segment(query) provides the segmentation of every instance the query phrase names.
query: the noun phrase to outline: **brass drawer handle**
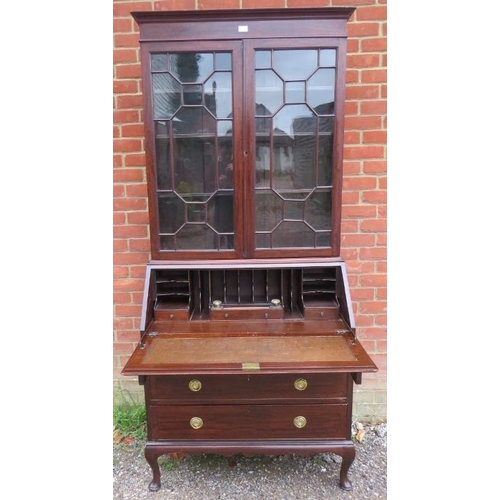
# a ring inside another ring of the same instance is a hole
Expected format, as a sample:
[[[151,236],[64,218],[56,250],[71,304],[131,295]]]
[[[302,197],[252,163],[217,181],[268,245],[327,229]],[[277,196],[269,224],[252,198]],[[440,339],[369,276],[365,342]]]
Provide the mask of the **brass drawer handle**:
[[[295,417],[293,422],[295,426],[296,427],[300,429],[306,426],[307,422],[306,418],[302,416],[299,416]]]
[[[197,417],[193,417],[190,421],[190,424],[193,429],[200,429],[203,425],[203,421],[201,418]]]
[[[299,378],[295,380],[294,385],[295,389],[302,391],[306,389],[308,385],[306,380],[302,378]]]
[[[194,392],[198,392],[201,389],[202,385],[200,381],[196,379],[194,379],[189,382],[189,389]]]

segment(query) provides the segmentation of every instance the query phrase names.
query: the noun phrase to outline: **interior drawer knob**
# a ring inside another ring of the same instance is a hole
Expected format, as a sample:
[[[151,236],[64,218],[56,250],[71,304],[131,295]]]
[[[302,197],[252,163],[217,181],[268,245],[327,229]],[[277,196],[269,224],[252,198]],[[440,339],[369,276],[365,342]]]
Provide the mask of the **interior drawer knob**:
[[[299,378],[295,380],[294,385],[295,389],[302,391],[306,389],[307,387],[307,382],[306,380],[302,378]]]
[[[196,379],[194,379],[189,382],[189,389],[194,392],[198,392],[201,389],[202,385],[200,381]]]
[[[201,418],[197,417],[193,417],[190,421],[190,424],[193,429],[200,429],[203,425],[203,421]]]
[[[299,416],[295,417],[293,422],[295,426],[296,427],[300,429],[306,426],[307,422],[306,418],[302,416]]]

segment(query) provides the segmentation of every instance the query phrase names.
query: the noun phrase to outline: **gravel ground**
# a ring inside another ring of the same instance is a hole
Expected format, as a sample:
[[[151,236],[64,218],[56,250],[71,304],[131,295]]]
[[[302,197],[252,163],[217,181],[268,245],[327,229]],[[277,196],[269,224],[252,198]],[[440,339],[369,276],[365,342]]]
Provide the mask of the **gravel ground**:
[[[150,492],[147,487],[152,478],[151,470],[143,455],[144,442],[114,445],[113,462],[113,500],[139,499],[160,500],[166,499],[189,500],[251,499],[268,500],[290,500],[294,499],[323,500],[330,498],[364,500],[387,499],[387,425],[382,423],[374,425],[365,425],[365,434],[361,442],[355,442],[356,457],[347,475],[353,484],[352,491],[344,491],[338,486],[341,458],[332,453],[308,456],[289,455],[244,457],[240,455],[233,457],[210,455],[176,457],[164,456],[159,459],[162,485],[158,492]]]

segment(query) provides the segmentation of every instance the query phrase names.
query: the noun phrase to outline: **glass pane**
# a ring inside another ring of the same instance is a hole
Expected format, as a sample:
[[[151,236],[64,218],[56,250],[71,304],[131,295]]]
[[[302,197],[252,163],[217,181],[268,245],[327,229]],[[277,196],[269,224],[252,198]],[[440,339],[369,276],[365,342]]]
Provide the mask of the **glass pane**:
[[[283,103],[283,92],[284,86],[283,82],[273,71],[267,70],[258,70],[255,75],[256,85],[256,98],[255,100],[256,106],[264,106],[264,111],[257,114],[266,115],[274,113]]]
[[[184,107],[176,114],[176,122],[174,125],[175,135],[188,135],[192,137],[192,134],[199,134],[215,136],[216,132],[216,121],[212,115],[202,106],[190,108]]]
[[[171,154],[170,141],[168,129],[168,122],[155,122],[156,152],[156,160],[157,182],[158,188],[162,190],[171,190],[173,186],[172,184],[171,167]]]
[[[259,187],[270,187],[270,170],[271,156],[270,135],[272,124],[272,118],[255,118],[256,135],[255,156],[256,186]]]
[[[216,53],[215,56],[215,69],[218,70],[231,70],[232,66],[231,55],[230,53]]]
[[[174,114],[181,104],[181,85],[171,75],[162,73],[156,73],[152,75],[153,93],[153,100],[154,118],[159,119],[163,118],[168,119]]]
[[[287,134],[290,138],[295,137],[298,135],[309,134],[307,135],[315,134],[315,116],[309,107],[305,105],[286,105],[275,115],[274,126],[283,133]]]
[[[222,248],[226,249],[230,248],[234,248],[234,216],[233,212],[234,202],[234,195],[232,190],[228,191],[218,191],[214,197],[209,201],[208,220],[209,224],[220,237],[218,241]]]
[[[298,114],[293,120],[293,134],[294,138],[293,155],[293,187],[297,189],[313,188],[316,184],[316,123],[317,119],[309,109],[305,106],[293,106],[298,109]],[[302,112],[302,108],[306,108],[309,112],[309,116]]]
[[[305,202],[305,215],[304,219],[310,226],[316,230],[321,230],[330,229],[331,225],[332,198],[332,194],[331,190],[318,191],[313,193]]]
[[[318,186],[332,186],[332,170],[333,166],[332,164],[333,142],[333,134],[327,134],[319,136],[318,165]]]
[[[187,215],[187,222],[203,222],[207,219],[206,214],[206,204],[202,203],[186,203]]]
[[[271,241],[270,234],[264,233],[257,233],[256,236],[256,248],[263,248],[261,249],[271,248]]]
[[[321,49],[320,52],[320,66],[324,66],[322,67],[328,66],[335,67],[336,65],[336,50],[334,49]]]
[[[217,118],[231,118],[232,110],[232,82],[231,73],[227,72],[219,72],[213,74],[211,78],[208,79],[204,86],[205,105]]]
[[[151,57],[151,65],[152,71],[166,71],[168,68],[168,54],[152,54]]]
[[[283,221],[272,234],[272,247],[314,247],[315,241],[315,234],[313,230],[303,222],[289,221]]]
[[[269,231],[275,228],[278,223],[282,220],[282,210],[283,202],[280,197],[270,190],[263,191],[256,191],[256,231]]]
[[[203,89],[201,85],[183,85],[183,105],[199,105],[203,103]]]
[[[290,220],[304,220],[304,203],[300,201],[285,201],[284,218]]]
[[[288,189],[293,188],[293,142],[289,135],[280,133],[276,128],[273,135],[273,139],[272,174],[272,186],[276,191],[280,192]]]
[[[318,63],[318,55],[317,50],[274,50],[274,67],[281,77],[286,80],[306,80],[316,68]]]
[[[267,50],[263,50],[261,51],[256,51],[255,56],[256,61],[255,62],[255,67],[258,68],[270,68],[271,66],[271,51]]]
[[[158,197],[159,227],[160,233],[175,233],[182,225],[185,221],[185,205],[180,198],[173,193],[161,193]]]
[[[233,143],[231,134],[218,138],[218,174],[217,182],[219,190],[233,189],[234,185],[234,176],[233,153]]]
[[[200,53],[186,52],[188,53],[172,54],[170,58],[172,74],[176,76],[181,83],[188,83],[203,82],[214,70],[214,55],[211,53]]]
[[[178,250],[187,250],[198,249],[202,250],[218,248],[219,245],[217,236],[206,224],[193,224],[189,225],[186,225],[178,232],[176,240]]]
[[[331,247],[331,231],[326,232],[318,233],[316,237],[316,246],[319,247]]]
[[[305,102],[305,82],[287,82],[285,88],[285,101],[288,103],[301,102]]]
[[[328,107],[328,104],[333,103],[334,99],[335,69],[320,69],[307,81],[307,102],[315,109],[320,106],[322,110]],[[329,112],[332,113],[333,109]],[[325,114],[324,112],[319,114]]]
[[[178,139],[175,143],[175,151],[177,159],[175,163],[175,188],[177,193],[188,201],[193,194],[209,194],[214,192],[216,188],[215,165],[215,145],[213,140],[197,141],[190,142],[183,139]]]

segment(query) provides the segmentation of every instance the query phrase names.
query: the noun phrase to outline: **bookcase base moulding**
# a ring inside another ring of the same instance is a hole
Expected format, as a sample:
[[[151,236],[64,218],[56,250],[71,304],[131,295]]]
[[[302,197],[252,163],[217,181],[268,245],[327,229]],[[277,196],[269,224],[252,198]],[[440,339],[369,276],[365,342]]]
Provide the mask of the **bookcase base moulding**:
[[[362,373],[378,370],[357,338],[345,263],[340,256],[340,242],[347,22],[354,8],[260,9],[140,12],[132,13],[140,32],[145,149],[152,258],[146,267],[139,342],[121,373],[137,377],[144,387],[147,418],[147,442],[144,453],[153,473],[152,492],[161,488],[158,457],[167,453],[268,454],[333,452],[341,456],[340,487],[351,489],[348,472],[356,453],[351,437],[353,383],[361,384]]]

